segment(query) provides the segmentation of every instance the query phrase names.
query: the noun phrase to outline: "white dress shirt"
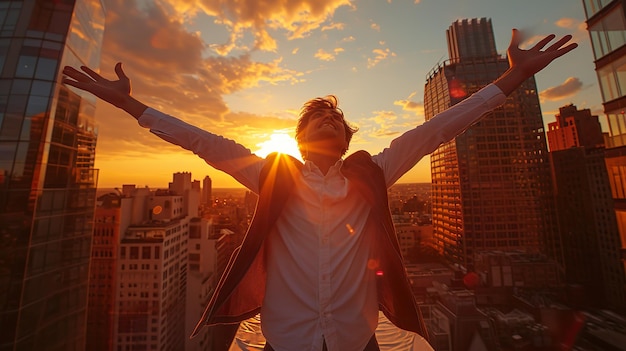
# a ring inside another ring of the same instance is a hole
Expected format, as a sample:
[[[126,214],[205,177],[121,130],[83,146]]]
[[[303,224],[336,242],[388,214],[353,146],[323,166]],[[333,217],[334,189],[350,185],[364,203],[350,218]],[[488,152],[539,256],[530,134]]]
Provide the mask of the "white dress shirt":
[[[300,176],[296,178],[294,190],[268,239],[267,281],[265,298],[261,311],[261,323],[264,336],[276,351],[308,350],[320,351],[325,340],[329,351],[362,351],[374,333],[378,319],[378,304],[375,281],[376,267],[369,260],[373,236],[364,223],[370,208],[362,198],[352,190],[348,181],[341,173],[341,159],[325,175],[310,161],[305,162]],[[484,114],[502,104],[506,96],[492,83],[467,99],[393,140],[388,148],[371,158],[382,168],[387,186],[391,186],[423,157],[464,131]],[[138,120],[141,126],[148,128],[159,137],[194,152],[212,166],[229,174],[250,190],[259,193],[259,175],[265,161],[233,141],[197,128],[175,118],[149,108]]]

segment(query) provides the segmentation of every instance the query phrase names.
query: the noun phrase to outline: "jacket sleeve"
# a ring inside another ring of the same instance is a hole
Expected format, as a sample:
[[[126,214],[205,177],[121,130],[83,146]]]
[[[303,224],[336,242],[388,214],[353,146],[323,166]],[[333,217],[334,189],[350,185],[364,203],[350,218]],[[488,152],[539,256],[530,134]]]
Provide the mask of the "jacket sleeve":
[[[149,128],[152,133],[166,141],[193,152],[213,167],[230,175],[247,188],[256,193],[259,191],[259,174],[265,162],[264,158],[259,157],[242,145],[230,139],[209,132],[196,127],[181,120],[153,109],[149,108],[138,119],[139,124],[145,128]]]

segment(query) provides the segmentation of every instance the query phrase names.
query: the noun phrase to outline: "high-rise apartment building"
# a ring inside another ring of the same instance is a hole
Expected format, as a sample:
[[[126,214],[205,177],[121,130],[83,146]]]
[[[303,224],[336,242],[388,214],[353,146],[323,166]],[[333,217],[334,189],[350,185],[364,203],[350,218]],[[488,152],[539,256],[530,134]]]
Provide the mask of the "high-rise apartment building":
[[[544,127],[534,78],[530,78],[508,97],[504,105],[489,113],[454,140],[441,145],[431,156],[433,232],[436,248],[450,261],[472,269],[474,255],[481,250],[515,250],[542,251],[561,262],[560,242],[556,233],[550,169]],[[427,120],[467,97],[493,81],[509,68],[507,59],[497,54],[491,20],[482,18],[455,21],[447,31],[449,60],[436,66],[428,75],[425,87],[424,107]]]
[[[210,237],[211,222],[197,217],[200,191],[199,182],[191,180],[191,173],[173,173],[173,180],[167,189],[138,188],[133,185],[124,185],[121,191],[104,195],[98,198],[90,274],[90,287],[88,319],[88,350],[206,350],[209,342],[206,329],[192,340],[188,338],[210,296],[213,288],[217,281],[215,276],[217,256],[216,241]]]
[[[171,189],[175,187],[170,183],[170,189],[151,190],[147,188],[136,188],[132,185],[123,185],[120,212],[119,227],[120,235],[117,245],[117,252],[114,296],[112,306],[112,350],[140,349],[145,350],[172,350],[184,348],[186,338],[185,331],[185,311],[187,283],[189,219],[184,198]],[[178,182],[175,174],[173,183],[183,188],[188,188],[184,181]]]
[[[602,96],[604,111],[607,117],[609,129],[609,136],[606,143],[606,162],[614,203],[614,208],[620,233],[620,243],[622,264],[626,266],[626,102],[626,77],[624,73],[626,69],[626,14],[623,0],[583,0],[587,26],[593,50],[595,67]]]
[[[50,1],[38,0],[0,1],[0,327],[0,350],[85,350],[88,274],[97,177],[94,162],[97,133],[94,120],[95,98],[70,89],[60,84],[61,68],[66,65],[98,67],[105,17],[103,4],[101,0],[86,1],[78,0]]]
[[[117,265],[121,234],[121,228],[120,223],[121,219],[122,201],[121,194],[109,193],[98,197],[95,214],[90,268],[89,269],[89,289],[87,321],[87,338],[86,349],[92,351],[108,351],[112,349],[113,326],[117,276]]]
[[[598,117],[592,115],[589,109],[579,110],[572,104],[560,108],[556,121],[549,124],[547,135],[550,146],[550,155],[554,180],[556,201],[560,230],[564,244],[563,248],[567,282],[581,285],[585,292],[585,307],[605,308],[624,310],[626,306],[626,297],[623,290],[626,280],[623,266],[620,260],[620,240],[607,169],[605,165],[605,153],[603,137]]]

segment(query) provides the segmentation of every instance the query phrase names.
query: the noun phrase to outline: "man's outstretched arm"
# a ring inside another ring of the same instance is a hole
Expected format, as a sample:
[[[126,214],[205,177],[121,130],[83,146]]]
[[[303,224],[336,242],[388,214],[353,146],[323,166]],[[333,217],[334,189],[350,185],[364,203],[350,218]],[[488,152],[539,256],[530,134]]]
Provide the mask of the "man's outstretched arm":
[[[86,66],[80,67],[81,71],[69,66],[65,67],[63,71],[64,75],[63,83],[91,93],[97,97],[125,111],[134,117],[142,127],[149,128],[151,132],[160,138],[172,144],[177,145],[196,154],[214,168],[226,172],[243,185],[254,192],[258,192],[258,180],[260,171],[264,163],[264,159],[259,157],[242,145],[234,141],[198,128],[179,119],[165,114],[150,108],[146,105],[132,97],[130,80],[123,71],[120,62],[114,67],[118,80],[107,80]]]
[[[101,99],[127,112],[137,120],[148,107],[131,96],[131,87],[130,80],[123,71],[121,63],[116,63],[115,70],[119,80],[108,80],[86,66],[81,66],[81,72],[72,67],[68,66],[64,67],[63,72],[66,76],[63,80],[63,83],[91,93]]]

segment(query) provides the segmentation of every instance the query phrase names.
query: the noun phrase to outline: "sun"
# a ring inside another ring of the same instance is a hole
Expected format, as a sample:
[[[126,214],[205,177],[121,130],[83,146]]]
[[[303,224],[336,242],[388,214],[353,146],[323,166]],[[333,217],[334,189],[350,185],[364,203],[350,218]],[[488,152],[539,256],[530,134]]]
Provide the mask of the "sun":
[[[275,131],[270,135],[270,139],[256,145],[260,148],[254,153],[261,157],[265,157],[271,153],[276,152],[290,155],[300,160],[301,160],[301,156],[298,147],[297,143],[294,138],[285,132],[279,131]]]

